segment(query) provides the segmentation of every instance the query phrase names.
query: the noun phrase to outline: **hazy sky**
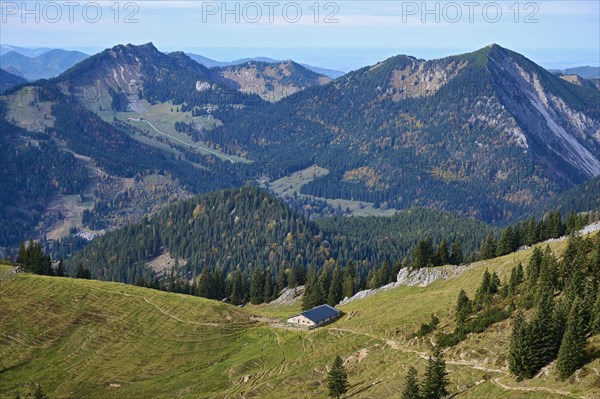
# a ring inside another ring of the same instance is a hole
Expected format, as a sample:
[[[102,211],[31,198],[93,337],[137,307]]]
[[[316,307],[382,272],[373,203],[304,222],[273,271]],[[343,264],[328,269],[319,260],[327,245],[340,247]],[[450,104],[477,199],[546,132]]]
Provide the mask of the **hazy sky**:
[[[133,1],[26,1],[2,1],[0,11],[0,43],[29,47],[55,47],[79,50],[92,53],[120,43],[140,44],[152,41],[162,51],[183,50],[222,60],[254,56],[291,59],[343,70],[350,70],[401,53],[426,59],[475,50],[493,42],[519,52],[548,68],[582,65],[600,65],[600,6],[598,1],[447,1],[283,1],[167,1],[155,0]]]

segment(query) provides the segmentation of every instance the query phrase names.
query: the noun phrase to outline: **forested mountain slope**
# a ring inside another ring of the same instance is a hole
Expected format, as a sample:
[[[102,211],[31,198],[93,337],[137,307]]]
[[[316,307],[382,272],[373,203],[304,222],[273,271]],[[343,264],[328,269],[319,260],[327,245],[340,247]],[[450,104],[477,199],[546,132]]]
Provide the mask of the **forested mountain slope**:
[[[437,243],[444,239],[453,241],[457,238],[464,242],[463,253],[468,254],[477,249],[490,229],[486,224],[477,221],[464,219],[429,210],[422,210],[406,213],[385,221],[383,226],[375,219],[350,219],[347,224],[340,220],[324,221],[321,227],[305,219],[273,196],[252,186],[239,189],[218,191],[183,201],[168,207],[155,216],[101,237],[68,260],[67,267],[73,275],[78,267],[88,267],[94,276],[109,280],[134,283],[140,278],[150,282],[154,277],[154,272],[146,266],[147,262],[165,252],[180,260],[181,268],[175,272],[187,281],[198,275],[205,269],[211,271],[221,269],[223,279],[239,270],[246,281],[255,269],[266,270],[272,278],[281,271],[301,266],[303,270],[310,265],[320,268],[324,265],[331,267],[338,263],[342,266],[352,259],[357,263],[357,273],[363,285],[370,270],[379,269],[386,260],[390,265],[403,259],[419,240],[428,235]],[[354,221],[364,227],[358,235],[353,227]],[[440,229],[440,222],[446,227]]]
[[[600,112],[597,107],[600,93],[564,81],[516,53],[494,45],[472,53],[430,61],[419,60],[409,56],[398,56],[348,74],[327,85],[307,89],[270,106],[240,114],[218,113],[219,119],[233,121],[205,133],[204,138],[232,151],[243,147],[256,162],[267,162],[275,169],[300,169],[313,162],[332,172],[303,187],[302,193],[331,198],[342,198],[373,202],[401,209],[416,206],[428,206],[457,211],[492,222],[508,221],[517,214],[531,210],[538,201],[598,175],[600,171]]]

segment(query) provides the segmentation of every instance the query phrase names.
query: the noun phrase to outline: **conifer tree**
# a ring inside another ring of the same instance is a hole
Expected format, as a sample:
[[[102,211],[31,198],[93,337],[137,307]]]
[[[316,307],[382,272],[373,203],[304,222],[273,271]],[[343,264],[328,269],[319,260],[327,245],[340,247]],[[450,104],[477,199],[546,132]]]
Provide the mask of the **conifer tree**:
[[[310,265],[307,275],[306,282],[304,285],[305,288],[303,296],[302,307],[303,310],[308,310],[318,305],[319,293],[318,293],[316,273],[314,266]]]
[[[556,338],[557,333],[554,327],[554,306],[552,292],[548,291],[543,293],[538,304],[534,318],[531,321],[528,332],[529,336],[529,342],[531,342],[531,355],[529,361],[532,369],[536,372],[546,365],[556,356],[558,349]]]
[[[448,264],[450,259],[449,251],[448,246],[446,239],[442,239],[442,240],[438,246],[436,252],[434,256],[434,265],[439,266]]]
[[[454,265],[459,265],[463,263],[464,257],[462,246],[462,241],[460,237],[456,237],[452,246],[452,250],[450,258],[450,263]]]
[[[592,334],[599,334],[600,332],[600,294],[596,294],[596,300],[592,311],[591,324],[591,328]]]
[[[264,276],[262,272],[259,267],[255,267],[252,276],[250,286],[250,302],[253,304],[259,304],[263,302],[264,298]]]
[[[493,235],[490,233],[486,236],[486,238],[480,250],[480,256],[482,260],[494,258],[496,255],[497,249],[496,240]]]
[[[443,355],[439,346],[435,346],[432,353],[429,358],[421,391],[421,399],[440,399],[448,395],[448,389],[447,391],[448,382],[445,362],[443,358]]]
[[[269,303],[273,297],[272,281],[272,277],[270,271],[266,269],[265,275],[265,279],[263,291],[263,302],[265,303]]]
[[[516,250],[515,238],[512,226],[507,226],[509,227],[505,228],[500,238],[496,252],[496,256],[500,256],[508,254]]]
[[[317,285],[317,301],[316,305],[319,305],[327,303],[329,291],[331,283],[331,279],[329,270],[327,266],[322,267],[318,278]]]
[[[508,355],[509,370],[515,375],[524,378],[531,378],[535,373],[530,363],[531,353],[531,346],[528,326],[521,312],[519,311],[514,319]]]
[[[282,266],[276,274],[275,283],[276,294],[278,294],[287,287],[288,282],[287,273],[286,271]]]
[[[584,310],[582,301],[578,298],[574,299],[568,319],[566,329],[560,347],[556,364],[557,369],[559,373],[559,377],[564,380],[571,376],[581,365],[584,357],[584,350],[586,341],[585,334]]]
[[[338,399],[345,393],[349,390],[349,386],[347,373],[343,365],[343,362],[339,354],[335,359],[328,374],[328,382],[329,396]]]
[[[458,323],[463,324],[466,320],[471,312],[472,309],[471,302],[465,291],[462,288],[458,296],[455,311],[455,315]]]
[[[508,295],[510,296],[515,295],[517,291],[519,286],[523,281],[524,276],[523,267],[521,263],[520,263],[511,270],[510,279],[508,285]]]
[[[327,303],[332,306],[336,305],[342,300],[343,290],[342,273],[339,265],[336,265],[335,269],[334,269],[330,287],[328,297]]]
[[[418,375],[417,371],[414,367],[410,366],[407,372],[404,387],[402,392],[401,399],[421,399],[418,381]]]
[[[412,258],[411,268],[415,269],[419,269],[423,267],[429,266],[432,262],[433,253],[431,237],[427,237],[426,239],[420,241],[414,249],[413,249],[411,258]]]

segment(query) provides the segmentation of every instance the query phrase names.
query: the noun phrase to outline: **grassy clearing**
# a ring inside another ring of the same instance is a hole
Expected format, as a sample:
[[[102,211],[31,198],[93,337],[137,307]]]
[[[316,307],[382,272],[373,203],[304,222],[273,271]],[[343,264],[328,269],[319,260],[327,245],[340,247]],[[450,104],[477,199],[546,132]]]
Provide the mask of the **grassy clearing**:
[[[50,127],[54,125],[55,118],[51,114],[51,102],[39,102],[39,88],[33,87],[25,87],[8,96],[0,96],[0,100],[4,100],[7,106],[6,115],[6,120],[10,121],[23,128],[32,131],[43,132],[46,127]]]
[[[414,339],[409,336],[434,312],[441,318],[441,329],[450,330],[454,327],[451,315],[458,292],[463,286],[472,297],[486,268],[498,272],[502,279],[516,262],[529,257],[531,249],[520,253],[478,263],[458,277],[426,287],[401,287],[343,305],[344,318],[326,327],[310,331],[281,329],[264,322],[254,321],[254,316],[282,319],[299,311],[298,305],[281,307],[266,305],[238,308],[218,302],[113,283],[22,275],[0,281],[1,334],[0,341],[0,397],[12,398],[17,390],[24,392],[31,380],[41,383],[52,398],[235,398],[326,398],[326,368],[338,353],[344,358],[352,386],[347,397],[360,398],[399,397],[407,368],[414,364],[422,377],[431,343],[429,339]],[[499,356],[507,350],[510,320],[494,325],[482,334],[475,334],[446,353],[450,378],[450,390],[459,398],[479,399],[492,398],[595,398],[600,396],[600,358],[586,365],[572,381],[558,382],[552,370],[548,375],[518,383],[505,370],[505,361]],[[589,340],[590,346],[600,347],[600,335]],[[561,252],[566,243],[552,243],[552,249]]]
[[[330,171],[315,164],[305,169],[273,181],[268,184],[268,188],[280,197],[293,197],[296,195],[300,197],[311,198],[324,201],[335,208],[339,207],[344,210],[349,209],[351,214],[355,216],[391,216],[396,213],[396,209],[379,209],[375,208],[373,203],[340,199],[331,199],[300,194],[301,187],[319,177],[328,175]]]
[[[135,122],[136,126],[141,127],[157,139],[151,140],[139,135],[133,135],[133,137],[147,144],[153,145],[147,141],[163,144],[170,152],[174,151],[163,143],[166,139],[172,141],[178,145],[185,145],[193,147],[199,152],[203,154],[211,154],[223,159],[230,160],[233,162],[242,162],[247,163],[251,161],[241,157],[222,153],[217,150],[204,147],[198,143],[193,141],[189,135],[178,132],[175,128],[175,122],[182,122],[194,124],[198,129],[210,129],[221,124],[221,122],[211,116],[204,117],[196,117],[192,116],[192,112],[184,112],[178,111],[179,107],[174,105],[170,102],[151,104],[144,100],[140,100],[140,105],[145,111],[140,113],[138,112],[114,112],[108,107],[97,108],[90,107],[107,122],[112,122],[114,118],[125,122],[128,118],[144,118],[144,120],[149,122],[159,131],[169,136],[162,135],[146,123]]]

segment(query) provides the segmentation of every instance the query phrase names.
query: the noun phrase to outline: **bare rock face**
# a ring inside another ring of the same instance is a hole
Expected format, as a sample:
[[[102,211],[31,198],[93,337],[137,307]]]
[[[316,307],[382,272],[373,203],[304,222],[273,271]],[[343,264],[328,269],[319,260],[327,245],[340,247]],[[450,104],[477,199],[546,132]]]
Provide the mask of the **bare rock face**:
[[[376,289],[371,289],[360,291],[350,298],[346,297],[338,305],[343,305],[357,299],[365,298],[380,292],[403,286],[414,286],[425,287],[438,280],[444,281],[459,275],[473,266],[467,265],[465,266],[454,266],[440,267],[424,268],[417,270],[413,270],[406,268],[400,270],[397,276],[397,281],[386,285]]]
[[[293,288],[285,288],[281,294],[278,298],[271,302],[271,304],[276,305],[292,305],[296,303],[302,296],[304,292],[304,285]]]

